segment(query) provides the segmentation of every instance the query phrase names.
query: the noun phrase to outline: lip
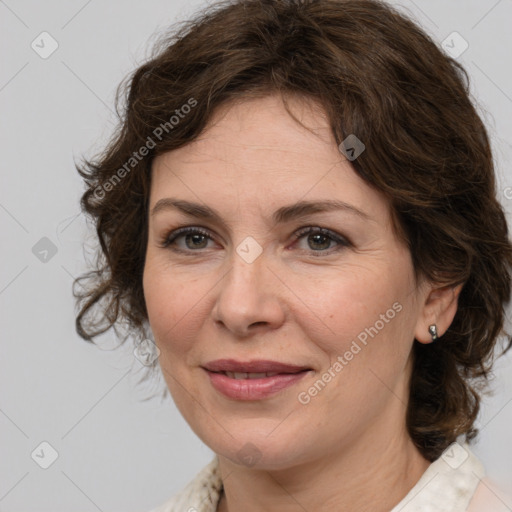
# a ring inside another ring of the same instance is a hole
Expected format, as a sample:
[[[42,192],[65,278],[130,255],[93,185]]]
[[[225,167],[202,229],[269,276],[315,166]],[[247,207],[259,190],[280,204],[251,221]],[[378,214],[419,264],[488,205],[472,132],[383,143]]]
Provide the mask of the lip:
[[[310,372],[312,368],[265,360],[242,362],[230,359],[222,359],[207,363],[203,367],[210,379],[212,386],[226,397],[237,400],[261,400],[271,396],[297,383]],[[267,372],[278,373],[276,375],[252,379],[236,379],[223,374],[227,371],[241,373],[262,373]]]
[[[256,360],[245,362],[238,361],[233,359],[218,359],[204,364],[203,368],[211,372],[233,372],[256,373],[270,372],[285,373],[296,373],[305,370],[310,370],[311,368],[307,366],[300,366],[269,360]]]

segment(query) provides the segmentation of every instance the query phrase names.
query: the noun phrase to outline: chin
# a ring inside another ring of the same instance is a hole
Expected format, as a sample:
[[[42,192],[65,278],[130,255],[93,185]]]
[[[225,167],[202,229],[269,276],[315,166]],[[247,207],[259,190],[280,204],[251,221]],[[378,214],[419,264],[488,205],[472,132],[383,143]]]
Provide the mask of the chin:
[[[270,439],[267,432],[261,434],[244,432],[241,430],[238,435],[233,435],[234,439],[227,435],[222,441],[209,439],[202,439],[219,457],[227,459],[237,466],[258,470],[283,470],[307,461],[309,457],[303,449],[304,443],[300,436],[291,434],[289,430],[282,433],[286,436],[274,436]]]

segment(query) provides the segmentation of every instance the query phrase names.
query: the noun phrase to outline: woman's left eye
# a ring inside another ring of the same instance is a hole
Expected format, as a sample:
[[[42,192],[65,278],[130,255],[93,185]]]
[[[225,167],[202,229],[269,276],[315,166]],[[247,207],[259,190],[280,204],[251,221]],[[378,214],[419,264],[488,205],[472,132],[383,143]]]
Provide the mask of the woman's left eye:
[[[328,229],[316,227],[309,227],[295,233],[294,237],[298,240],[305,238],[306,242],[313,253],[327,253],[335,252],[351,245],[347,239]],[[333,249],[330,246],[333,241],[338,245]]]
[[[313,253],[331,253],[342,249],[351,245],[347,239],[328,229],[317,227],[308,227],[295,232],[293,236],[295,240],[305,239],[309,247],[304,250],[309,250]],[[198,228],[188,227],[179,229],[167,235],[161,244],[161,248],[170,248],[176,252],[197,252],[202,249],[207,249],[208,241],[214,241],[208,231]],[[330,245],[334,242],[338,245],[333,249]],[[176,243],[182,239],[185,245]]]

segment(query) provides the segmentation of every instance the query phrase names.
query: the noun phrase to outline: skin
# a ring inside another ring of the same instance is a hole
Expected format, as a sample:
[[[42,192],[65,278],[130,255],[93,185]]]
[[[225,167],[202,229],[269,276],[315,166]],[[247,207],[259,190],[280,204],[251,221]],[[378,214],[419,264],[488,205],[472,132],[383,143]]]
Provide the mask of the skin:
[[[170,207],[149,215],[149,236],[143,282],[149,320],[160,353],[160,366],[177,407],[196,434],[218,455],[224,490],[218,511],[390,511],[412,488],[429,465],[414,446],[407,433],[405,419],[413,342],[430,343],[429,325],[436,323],[440,337],[454,320],[460,290],[415,280],[410,253],[394,234],[388,201],[359,177],[336,144],[323,111],[315,103],[297,98],[288,100],[293,113],[312,133],[293,120],[277,95],[224,105],[197,141],[157,157],[153,163],[149,210],[165,197],[186,200],[217,210],[223,221],[193,217]],[[242,402],[227,398],[215,390],[201,365],[221,357],[240,360],[269,359],[313,368],[300,382],[264,400]],[[348,349],[360,333],[372,326],[397,302],[401,308],[307,405],[299,402],[298,394],[309,389]],[[362,212],[368,218],[343,210],[316,213],[273,225],[271,216],[276,209],[302,201],[341,200]],[[250,264],[235,251],[247,236],[254,237],[263,252]],[[170,232],[189,225],[207,230],[208,236],[180,236],[172,246],[161,247]],[[350,242],[346,245],[314,232],[297,239],[291,235],[307,226],[327,228]],[[251,443],[257,460],[250,465],[240,460],[239,451]]]

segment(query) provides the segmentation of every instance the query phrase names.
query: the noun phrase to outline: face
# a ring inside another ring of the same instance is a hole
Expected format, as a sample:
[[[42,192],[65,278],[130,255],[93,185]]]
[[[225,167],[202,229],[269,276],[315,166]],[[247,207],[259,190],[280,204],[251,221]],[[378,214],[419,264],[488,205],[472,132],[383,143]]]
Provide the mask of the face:
[[[333,455],[372,436],[386,436],[404,432],[411,349],[425,293],[415,284],[410,254],[392,229],[389,204],[382,195],[364,183],[338,148],[323,113],[315,104],[297,100],[289,102],[295,115],[313,131],[308,131],[290,117],[278,96],[254,99],[223,108],[197,141],[154,159],[149,210],[149,234],[143,284],[150,325],[160,352],[160,366],[175,403],[193,430],[213,451],[236,462],[249,455],[256,468],[284,468]]]

